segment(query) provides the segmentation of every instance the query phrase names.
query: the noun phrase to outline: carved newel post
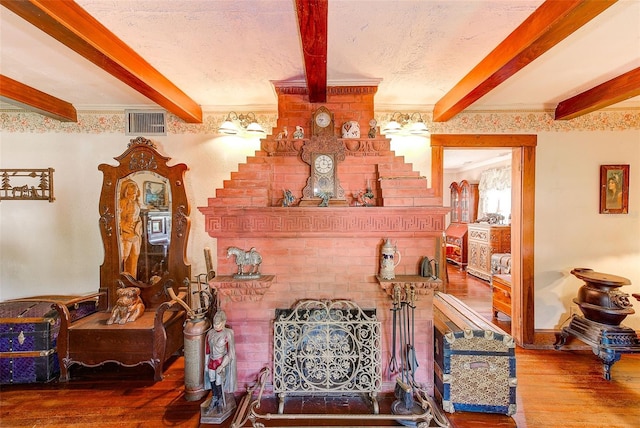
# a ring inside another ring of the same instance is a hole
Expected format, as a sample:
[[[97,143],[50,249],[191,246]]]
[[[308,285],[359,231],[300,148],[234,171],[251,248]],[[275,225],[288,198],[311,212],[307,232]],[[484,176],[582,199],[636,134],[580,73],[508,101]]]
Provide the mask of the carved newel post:
[[[213,327],[207,334],[205,348],[205,368],[206,372],[205,379],[205,389],[212,389],[212,396],[201,405],[201,423],[207,423],[220,424],[233,414],[236,407],[234,393],[237,388],[236,356],[233,330],[225,326],[227,318],[224,311],[220,310],[213,317]]]

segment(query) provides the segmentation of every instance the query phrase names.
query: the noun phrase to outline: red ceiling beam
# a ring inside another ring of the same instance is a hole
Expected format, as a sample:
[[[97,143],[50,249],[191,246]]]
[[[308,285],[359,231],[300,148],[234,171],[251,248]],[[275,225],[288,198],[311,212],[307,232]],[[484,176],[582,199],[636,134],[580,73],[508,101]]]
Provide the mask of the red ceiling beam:
[[[556,108],[555,113],[555,120],[568,120],[606,107],[636,96],[640,96],[640,67],[639,67],[572,97],[560,102]]]
[[[3,75],[0,75],[0,99],[7,102],[41,114],[48,117],[65,122],[77,122],[77,113],[72,104],[31,87]]]
[[[202,111],[200,106],[115,35],[72,0],[0,0],[2,5],[126,84],[182,119],[190,123],[202,123]]]
[[[618,0],[547,0],[446,94],[435,104],[433,116],[434,122],[443,122],[449,120],[540,56],[549,50],[616,2]]]
[[[327,39],[328,17],[328,0],[296,0],[296,5],[299,29],[301,37],[305,65],[305,69],[309,99],[310,103],[319,103],[326,102],[327,94]]]

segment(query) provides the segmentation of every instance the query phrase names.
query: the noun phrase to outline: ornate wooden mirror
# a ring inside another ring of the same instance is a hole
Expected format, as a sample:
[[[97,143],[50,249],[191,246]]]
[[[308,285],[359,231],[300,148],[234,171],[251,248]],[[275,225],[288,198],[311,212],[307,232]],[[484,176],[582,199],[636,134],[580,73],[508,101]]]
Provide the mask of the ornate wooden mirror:
[[[171,279],[176,290],[190,274],[190,266],[186,264],[186,246],[190,223],[189,216],[190,210],[184,186],[184,173],[188,169],[185,164],[167,165],[170,159],[159,154],[154,143],[142,136],[131,140],[125,152],[115,159],[120,163],[116,166],[101,164],[99,168],[104,176],[99,206],[101,234],[104,246],[104,261],[100,269],[100,291],[107,293],[108,309],[112,307],[117,299],[115,292],[124,276],[129,283],[133,278],[142,291],[142,297],[147,307],[153,307],[168,299],[162,287]]]

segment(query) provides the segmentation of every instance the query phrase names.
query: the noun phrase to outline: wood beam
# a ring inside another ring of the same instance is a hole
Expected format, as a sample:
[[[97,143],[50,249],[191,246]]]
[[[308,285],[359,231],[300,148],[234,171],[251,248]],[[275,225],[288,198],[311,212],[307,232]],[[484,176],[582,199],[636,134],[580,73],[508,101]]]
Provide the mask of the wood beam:
[[[326,102],[327,96],[327,39],[328,17],[328,0],[296,0],[296,5],[299,29],[301,37],[309,99],[310,103],[319,103]]]
[[[72,0],[0,0],[2,5],[126,84],[177,116],[189,123],[202,123],[202,111],[200,106],[115,35]]]
[[[77,113],[72,104],[31,87],[3,75],[0,75],[0,100],[16,105],[54,119],[65,122],[77,122]]]
[[[616,2],[618,0],[547,0],[447,93],[434,105],[433,122],[443,122],[449,120],[553,47]]]
[[[555,111],[555,120],[568,120],[603,108],[636,96],[640,95],[640,67],[639,67],[563,101],[558,104]]]

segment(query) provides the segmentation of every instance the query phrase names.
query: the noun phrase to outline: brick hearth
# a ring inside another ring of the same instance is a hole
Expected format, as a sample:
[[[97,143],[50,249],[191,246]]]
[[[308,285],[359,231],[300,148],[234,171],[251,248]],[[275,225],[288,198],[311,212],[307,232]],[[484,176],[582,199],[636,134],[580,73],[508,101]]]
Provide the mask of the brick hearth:
[[[272,365],[274,308],[290,307],[299,299],[351,299],[363,308],[376,308],[382,325],[383,374],[386,389],[391,388],[395,377],[387,373],[392,327],[390,298],[377,281],[380,248],[385,237],[396,242],[402,258],[396,270],[396,275],[417,275],[422,257],[436,255],[436,239],[441,237],[444,230],[444,217],[449,211],[427,186],[427,180],[414,171],[411,166],[389,149],[389,142],[386,138],[344,140],[346,157],[338,166],[338,175],[349,201],[352,193],[365,188],[367,182],[371,183],[376,207],[281,207],[283,189],[289,189],[299,198],[309,175],[309,167],[298,155],[305,140],[277,139],[270,137],[262,142],[261,150],[240,166],[200,211],[205,215],[205,230],[217,243],[218,286],[225,285],[221,304],[236,335],[239,385],[251,383],[261,368]],[[345,120],[358,120],[364,135],[373,116],[373,97],[376,87],[328,87],[327,108],[334,112],[337,136],[339,127]],[[431,296],[422,294],[417,301],[415,346],[419,361],[418,380],[428,388],[432,388],[433,369]],[[309,103],[303,89],[276,85],[279,101],[279,117],[275,136],[286,126],[290,131],[302,123],[307,133],[312,112],[320,106]],[[225,254],[230,245],[247,250],[253,247],[263,256],[261,272],[269,276],[260,283],[235,284],[227,277],[236,271],[235,262]]]

